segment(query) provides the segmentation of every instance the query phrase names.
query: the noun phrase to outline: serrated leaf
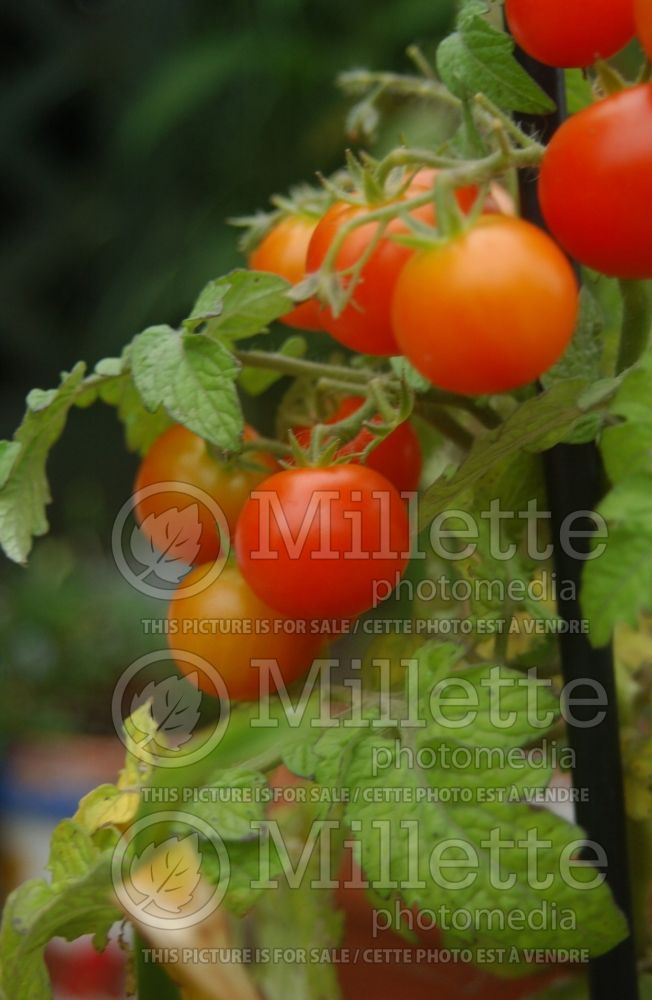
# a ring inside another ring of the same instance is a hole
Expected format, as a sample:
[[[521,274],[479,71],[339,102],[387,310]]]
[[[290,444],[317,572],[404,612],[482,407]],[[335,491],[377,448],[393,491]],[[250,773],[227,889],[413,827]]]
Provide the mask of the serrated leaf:
[[[559,383],[520,405],[501,426],[477,438],[467,458],[450,478],[437,480],[425,493],[421,502],[420,526],[425,528],[438,513],[459,506],[462,499],[468,500],[498,465],[502,465],[522,450],[540,450],[551,446],[563,438],[582,414],[578,399],[586,386],[584,381],[572,380]]]
[[[48,525],[45,510],[51,499],[46,473],[46,462],[50,449],[62,433],[68,413],[75,401],[75,394],[84,376],[84,365],[80,363],[68,374],[63,375],[58,390],[34,391],[28,397],[28,408],[23,422],[14,435],[14,441],[6,443],[3,450],[4,460],[0,466],[5,483],[0,490],[0,544],[8,557],[16,562],[24,562],[32,547],[32,539],[47,533]]]
[[[603,553],[586,563],[583,574],[581,596],[583,613],[589,622],[591,642],[598,647],[608,643],[615,626],[620,623],[635,625],[640,611],[652,607],[652,473],[642,472],[631,476],[617,484],[598,507],[598,512],[607,520],[608,534],[606,540],[596,539],[594,545],[605,545]]]
[[[252,827],[253,821],[262,821],[264,817],[264,805],[261,793],[266,784],[264,774],[254,771],[227,770],[216,779],[198,790],[197,798],[189,808],[194,815],[207,822],[220,837],[227,841],[251,840],[259,835]]]
[[[516,803],[486,802],[434,801],[423,795],[423,772],[397,751],[394,741],[372,735],[358,746],[346,775],[351,798],[345,813],[359,840],[363,872],[379,892],[398,896],[405,905],[438,912],[442,906],[465,915],[466,930],[456,930],[451,920],[443,930],[444,946],[471,948],[507,948],[511,963],[504,973],[514,975],[513,949],[520,958],[519,972],[533,972],[523,956],[525,948],[585,948],[594,956],[605,953],[628,935],[627,923],[604,882],[589,888],[587,882],[597,874],[591,868],[571,869],[575,879],[584,883],[581,888],[573,887],[564,870],[563,852],[584,841],[583,832],[550,812]],[[532,914],[553,902],[558,909],[574,913],[575,927],[561,926],[550,920],[537,921],[537,930],[527,926]],[[481,914],[514,908],[526,915],[519,930],[502,921],[486,922]],[[378,775],[372,774],[372,757],[382,749],[392,763]],[[537,839],[536,870],[531,868],[524,846]],[[459,867],[443,869],[432,862],[436,848],[442,851],[442,860],[459,863]],[[458,770],[458,788],[465,788],[466,770]],[[492,839],[503,843],[501,851],[489,850]],[[536,886],[535,879],[543,876],[546,881]],[[410,828],[412,839],[408,844],[406,828]],[[439,871],[439,883],[432,873]]]
[[[617,482],[634,471],[652,473],[652,408],[649,403],[652,396],[652,355],[646,354],[636,367],[627,372],[609,408],[609,415],[621,421],[603,431],[600,442],[601,451],[607,474],[612,482]]]
[[[263,369],[250,368],[244,367],[239,378],[239,384],[249,395],[254,396],[260,395],[269,389],[274,384],[283,377],[282,373],[274,371],[267,371]],[[301,358],[305,356],[307,349],[307,344],[305,338],[299,335],[294,335],[285,340],[276,351],[284,357]]]
[[[153,411],[162,405],[172,418],[216,446],[226,451],[233,451],[237,449],[243,428],[243,418],[235,386],[235,380],[239,371],[238,363],[223,345],[204,336],[192,334],[180,334],[168,327],[153,327],[138,335],[132,343],[131,360],[135,383],[147,407]]]
[[[188,319],[183,322],[187,330],[195,330],[203,325],[206,336],[238,340],[253,336],[266,329],[271,322],[291,310],[293,304],[287,293],[291,286],[285,279],[273,274],[241,269],[232,271],[227,275],[209,283],[202,291]]]
[[[442,80],[453,94],[463,99],[482,92],[502,109],[535,114],[547,114],[555,110],[554,103],[517,62],[513,54],[514,42],[508,35],[492,27],[478,12],[478,8],[468,7],[460,15],[457,31],[441,42],[437,51],[437,69]]]
[[[171,418],[161,405],[153,411],[147,410],[129,372],[118,377],[112,378],[101,384],[93,395],[76,401],[76,405],[90,405],[96,397],[103,402],[116,408],[117,415],[124,428],[125,438],[128,450],[144,455],[155,441],[171,424]]]
[[[0,983],[4,1000],[51,1000],[50,984],[44,958],[44,947],[55,936],[71,940],[89,933],[94,934],[97,947],[104,947],[111,927],[120,917],[120,911],[114,906],[110,853],[99,854],[92,866],[80,877],[67,878],[52,885],[39,878],[24,883],[7,898],[0,930]]]

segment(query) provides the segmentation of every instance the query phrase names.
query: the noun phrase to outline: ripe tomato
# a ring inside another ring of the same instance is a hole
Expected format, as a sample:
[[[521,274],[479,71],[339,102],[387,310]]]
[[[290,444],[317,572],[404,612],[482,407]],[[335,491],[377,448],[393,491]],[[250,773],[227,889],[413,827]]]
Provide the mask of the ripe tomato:
[[[652,0],[634,0],[634,8],[637,34],[646,53],[648,58],[652,59]]]
[[[286,618],[271,609],[254,594],[235,566],[226,566],[218,578],[192,596],[173,597],[168,609],[168,640],[172,649],[200,657],[219,673],[233,701],[258,699],[261,690],[259,682],[260,668],[251,661],[264,659],[277,661],[280,673],[285,683],[289,684],[305,673],[320,651],[324,638],[311,630],[311,623]],[[177,665],[184,674],[196,673],[200,688],[210,694],[216,694],[208,676],[178,656]],[[210,565],[196,566],[184,579],[180,589],[186,593],[211,569]]]
[[[418,487],[422,468],[422,458],[420,442],[410,421],[405,421],[387,436],[369,455],[364,464],[382,475],[392,483],[399,493],[415,491]],[[373,440],[373,433],[364,427],[352,440],[341,447],[336,454],[338,458],[361,452]],[[356,411],[364,403],[361,397],[350,397],[343,400],[335,412],[326,423],[335,423],[344,419]],[[300,429],[296,435],[303,446],[309,445],[311,434],[310,429]]]
[[[406,565],[409,540],[409,524],[404,504],[394,487],[381,474],[364,466],[346,464],[325,468],[288,469],[272,476],[262,484],[243,508],[236,530],[235,545],[238,561],[244,577],[261,599],[283,613],[308,618],[345,618],[360,614],[374,606],[378,587],[395,586]]]
[[[552,240],[542,231],[521,220],[497,215],[483,216],[473,228],[442,246],[420,252],[409,261],[398,279],[393,305],[393,318],[396,335],[404,354],[436,387],[463,394],[496,393],[516,388],[534,380],[560,357],[573,334],[579,294],[571,266]]]
[[[261,469],[245,467],[235,461],[223,462],[212,456],[205,440],[180,425],[174,425],[164,432],[154,443],[141,463],[134,483],[134,494],[151,487],[151,491],[136,500],[135,513],[142,531],[161,552],[166,552],[191,565],[214,560],[220,552],[220,532],[213,513],[202,499],[185,492],[168,489],[155,490],[156,484],[175,483],[188,485],[204,493],[218,505],[232,535],[240,511],[252,490],[279,466],[270,455],[254,453],[247,456],[249,463],[265,466]],[[251,427],[245,426],[244,441],[256,439],[256,433]]]
[[[650,198],[650,180],[652,176],[652,84],[646,84],[619,92],[581,111],[566,121],[555,134],[544,156],[539,185],[541,206],[548,227],[568,253],[584,264],[605,274],[621,278],[644,279],[652,277],[652,202]]]
[[[252,269],[272,273],[285,278],[294,285],[302,280],[306,273],[306,258],[309,242],[319,220],[310,215],[289,215],[276,224],[249,256],[249,265]],[[318,331],[322,329],[322,310],[317,300],[309,300],[302,303],[279,320],[287,325],[298,329]]]
[[[397,217],[387,225],[383,236],[362,269],[352,302],[336,318],[328,307],[321,311],[322,325],[335,339],[356,351],[373,355],[390,356],[399,353],[391,323],[391,303],[396,282],[401,269],[415,251],[394,241],[391,237],[409,232],[408,226]],[[320,268],[335,236],[343,225],[378,206],[355,206],[336,201],[326,213],[315,230],[308,248],[307,269],[312,273]],[[377,233],[378,224],[371,223],[355,229],[343,243],[336,260],[336,270],[343,271],[353,267],[364,254]],[[424,167],[416,173],[402,199],[414,197],[433,188],[438,170]],[[508,194],[497,185],[492,185],[484,207],[486,212],[513,212],[513,204]],[[467,186],[456,190],[457,203],[463,212],[468,213],[474,205],[478,192],[476,186]],[[430,225],[435,223],[434,204],[428,204],[410,213],[417,220]]]
[[[541,62],[556,67],[583,67],[593,64],[598,58],[607,59],[627,44],[635,34],[632,0],[594,0],[589,4],[584,0],[506,0],[505,9],[508,24],[512,34],[523,50]]]

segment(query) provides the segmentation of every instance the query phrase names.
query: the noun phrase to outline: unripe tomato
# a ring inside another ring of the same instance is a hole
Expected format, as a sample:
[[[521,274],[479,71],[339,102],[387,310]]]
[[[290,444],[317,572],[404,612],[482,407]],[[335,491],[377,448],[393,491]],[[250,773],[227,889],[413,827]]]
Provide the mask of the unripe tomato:
[[[632,0],[571,0],[505,0],[506,17],[511,33],[524,51],[541,62],[554,67],[585,67],[595,62],[598,58],[607,59],[626,45],[634,37],[635,30]]]
[[[254,594],[235,566],[226,566],[218,577],[207,586],[191,596],[185,596],[211,569],[210,565],[196,566],[183,580],[180,596],[172,598],[168,612],[168,641],[172,649],[200,657],[217,671],[226,686],[230,699],[236,701],[257,699],[260,693],[260,668],[251,661],[264,659],[277,661],[280,673],[285,683],[289,684],[304,674],[318,655],[323,644],[323,636],[310,630],[310,623],[287,619],[270,608]],[[182,672],[196,674],[200,688],[213,696],[216,692],[207,675],[179,656],[177,664]],[[270,681],[270,691],[275,687]]]
[[[293,285],[298,283],[305,277],[307,249],[312,235],[319,220],[312,215],[288,215],[276,224],[249,256],[249,266],[255,270],[276,274],[286,279]],[[322,310],[317,300],[307,300],[282,317],[280,321],[291,327],[307,330],[317,331],[322,329]]]
[[[539,184],[541,206],[547,224],[553,234],[570,255],[591,268],[614,277],[636,279],[652,278],[652,118],[652,84],[646,84],[619,92],[575,114],[558,129],[544,155]]]
[[[378,472],[391,482],[399,493],[415,491],[418,487],[422,468],[422,454],[418,437],[410,421],[404,421],[370,452],[364,463],[368,467]],[[373,433],[364,427],[353,439],[337,450],[336,457],[341,458],[362,452],[373,439]],[[365,401],[359,397],[350,397],[343,400],[335,412],[326,423],[331,424],[343,420],[355,412]],[[312,431],[307,428],[297,431],[297,437],[302,445],[309,446]],[[375,423],[381,419],[376,416]]]
[[[388,583],[393,590],[405,567],[409,542],[409,526],[405,506],[395,488],[380,474],[364,466],[345,464],[330,467],[289,469],[272,476],[263,483],[243,508],[236,530],[235,543],[237,557],[243,576],[260,598],[282,613],[310,619],[351,617],[365,612],[376,604],[379,591],[386,597]]]
[[[196,488],[213,500],[222,511],[230,534],[234,531],[238,516],[251,491],[279,466],[268,454],[252,453],[246,457],[251,467],[232,461],[221,461],[212,455],[205,440],[180,425],[173,425],[156,440],[141,463],[134,483],[134,494],[152,488],[147,494],[137,497],[135,513],[141,529],[159,551],[173,553],[175,558],[192,565],[214,560],[221,549],[219,527],[209,507],[191,493],[167,489],[155,490],[156,484],[177,483]],[[246,425],[243,437],[246,442],[257,437],[254,429]]]
[[[497,215],[481,217],[474,227],[441,246],[419,252],[408,262],[398,280],[393,305],[393,318],[397,339],[408,360],[437,387],[453,392],[472,395],[503,392],[528,384],[544,372],[561,356],[573,333],[578,305],[577,285],[571,266],[554,242],[541,230],[522,220]]]
[[[634,0],[635,17],[637,34],[648,58],[652,59],[652,0]]]

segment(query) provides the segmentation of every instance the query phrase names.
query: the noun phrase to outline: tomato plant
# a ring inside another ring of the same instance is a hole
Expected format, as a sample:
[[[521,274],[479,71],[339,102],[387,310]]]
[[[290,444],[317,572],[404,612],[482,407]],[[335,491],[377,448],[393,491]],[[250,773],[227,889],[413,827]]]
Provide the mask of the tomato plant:
[[[308,246],[319,219],[308,215],[297,214],[287,216],[276,223],[249,256],[249,265],[253,269],[276,274],[288,280],[293,284],[297,284],[305,277]],[[290,312],[280,317],[280,321],[291,327],[312,331],[322,329],[322,311],[317,301],[313,299],[299,304]]]
[[[323,635],[317,630],[311,631],[310,622],[284,618],[268,606],[253,592],[236,567],[227,566],[218,578],[195,594],[188,596],[184,594],[209,572],[211,566],[197,566],[184,580],[181,593],[171,599],[168,611],[168,621],[172,626],[168,634],[168,640],[173,650],[201,657],[218,673],[233,701],[257,699],[261,693],[259,660],[275,660],[285,684],[289,684],[307,671],[323,644]],[[212,696],[216,697],[216,689],[209,678],[182,656],[177,656],[177,664],[182,672],[197,675],[199,686]],[[270,689],[274,691],[273,674],[270,674]]]
[[[289,469],[272,476],[264,482],[243,508],[236,530],[235,547],[243,575],[256,593],[271,606],[284,613],[309,618],[345,618],[359,614],[375,605],[379,586],[388,582],[392,590],[406,566],[409,546],[409,525],[403,502],[396,490],[383,476],[368,467],[344,464],[327,468]]]
[[[647,84],[617,93],[585,109],[568,120],[558,131],[548,147],[542,164],[539,189],[542,208],[547,223],[556,238],[571,255],[584,264],[606,274],[622,278],[640,279],[652,277],[652,247],[649,240],[650,220],[650,202],[647,195],[652,164],[652,85]]]
[[[577,287],[571,268],[555,244],[543,233],[524,221],[487,215],[471,229],[442,246],[419,253],[406,265],[398,280],[393,303],[394,330],[402,350],[420,372],[437,387],[458,393],[481,394],[501,392],[527,384],[547,370],[562,354],[573,333],[577,312]]]
[[[375,943],[399,928],[475,968],[439,981],[453,991],[467,985],[492,998],[542,966],[532,951],[565,968],[597,959],[603,995],[634,1000],[637,970],[651,965],[643,928],[648,916],[652,741],[649,713],[652,399],[650,205],[652,90],[643,64],[632,87],[605,63],[568,75],[536,63],[528,76],[492,11],[475,1],[461,4],[454,31],[437,46],[436,66],[412,48],[413,73],[353,70],[339,84],[356,103],[348,119],[357,147],[321,185],[271,196],[272,211],[248,218],[249,266],[210,279],[178,326],[156,325],[136,334],[120,355],[65,371],[57,388],[30,392],[25,418],[12,440],[0,442],[0,542],[10,559],[21,564],[47,527],[46,459],[72,409],[101,401],[115,407],[130,449],[144,455],[136,479],[136,529],[124,502],[110,535],[116,570],[155,610],[136,624],[163,647],[133,660],[116,679],[110,714],[127,756],[116,782],[92,790],[52,834],[49,880],[32,880],[9,895],[0,937],[0,993],[9,1000],[48,1000],[43,950],[47,937],[85,933],[104,942],[113,923],[132,922],[138,1000],[183,996],[347,998],[361,986],[345,963],[337,887],[347,844],[354,844],[358,863],[349,870],[374,905],[363,910]],[[584,66],[613,51],[632,33],[629,5],[507,1],[507,13],[518,41],[542,60]],[[428,121],[421,145],[391,143],[397,106]],[[22,636],[7,645],[9,668],[45,669]],[[315,336],[279,338],[276,321],[309,330],[325,328],[348,352]],[[223,943],[253,941],[249,962],[220,961]],[[161,941],[184,941],[183,954],[212,956],[180,963],[162,954]],[[633,915],[627,909],[627,831],[634,849]],[[584,110],[562,123],[564,84]],[[244,421],[251,411],[273,432],[259,437]],[[606,697],[570,697],[581,683]],[[217,509],[234,544],[224,552]],[[539,226],[537,194],[552,236]],[[596,273],[578,273],[564,251]]]
[[[585,67],[599,59],[608,59],[627,44],[635,34],[634,15],[631,0],[594,0],[589,7],[583,0],[547,0],[543,4],[535,0],[505,0],[505,11],[510,30],[518,43],[526,52],[542,63],[557,67]]]
[[[166,552],[174,543],[175,555],[189,564],[203,563],[216,558],[221,550],[220,526],[211,510],[201,499],[201,495],[174,489],[173,484],[187,485],[204,493],[219,506],[230,532],[234,531],[237,518],[251,491],[277,467],[276,462],[268,455],[252,452],[247,463],[223,460],[211,453],[205,439],[176,424],[163,433],[152,445],[139,467],[134,486],[136,498],[135,512],[142,529],[159,551]],[[245,426],[243,441],[253,441],[257,436],[253,428]]]

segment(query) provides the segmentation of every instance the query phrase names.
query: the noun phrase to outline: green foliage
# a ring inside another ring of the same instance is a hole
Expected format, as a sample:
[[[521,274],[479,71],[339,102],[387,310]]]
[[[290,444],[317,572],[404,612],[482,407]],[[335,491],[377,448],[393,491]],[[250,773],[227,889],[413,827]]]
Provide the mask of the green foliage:
[[[606,546],[602,554],[587,563],[583,574],[582,603],[584,612],[590,623],[592,642],[597,646],[607,644],[617,622],[636,623],[639,612],[652,607],[652,577],[649,554],[652,543],[652,507],[650,500],[652,485],[652,469],[649,464],[652,445],[652,422],[649,403],[652,391],[652,358],[648,353],[638,366],[627,372],[609,408],[610,423],[603,432],[600,443],[606,471],[614,487],[597,509],[607,522],[608,537],[605,542],[595,542]]]
[[[545,114],[554,110],[554,104],[517,62],[513,55],[514,44],[510,37],[493,27],[483,16],[488,7],[478,0],[472,0],[464,5],[458,19],[457,30],[440,44],[437,53],[437,66],[440,76],[452,93],[463,99],[472,97],[477,93],[483,93],[501,108],[535,114]]]

